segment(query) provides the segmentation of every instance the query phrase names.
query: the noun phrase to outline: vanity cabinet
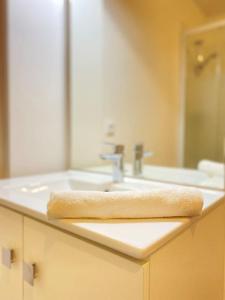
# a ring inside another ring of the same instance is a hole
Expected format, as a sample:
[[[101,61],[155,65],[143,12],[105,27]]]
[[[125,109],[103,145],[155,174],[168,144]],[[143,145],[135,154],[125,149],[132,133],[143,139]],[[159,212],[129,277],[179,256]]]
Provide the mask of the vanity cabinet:
[[[158,249],[145,261],[136,260],[104,247],[56,228],[4,208],[0,207],[0,245],[4,255],[0,270],[0,299],[9,300],[92,300],[210,300],[223,300],[224,273],[225,233],[225,205],[222,201],[219,205],[196,222]],[[8,259],[9,250],[13,250],[13,263]]]
[[[1,253],[0,274],[0,299],[5,300],[23,300],[23,288],[22,281],[23,283],[22,272],[23,250],[23,216],[7,209],[0,207],[0,249]]]
[[[150,300],[224,300],[224,295],[223,287],[224,285],[224,265],[225,243],[225,205],[223,203],[216,208],[178,236],[152,255],[150,261]]]
[[[24,219],[24,259],[27,264],[35,264],[37,268],[37,277],[32,286],[24,282],[24,300],[62,300],[66,295],[66,299],[93,300],[176,300],[223,300],[224,260],[225,238],[225,220],[224,216],[225,208],[223,203],[202,218],[150,256],[146,262],[134,261],[107,250],[99,246],[55,229],[28,218]]]
[[[32,285],[24,280],[24,300],[76,300],[149,300],[144,294],[144,280],[147,267],[141,263],[135,262],[98,246],[33,220],[25,217],[24,220],[24,256],[25,268],[35,264],[36,277]]]

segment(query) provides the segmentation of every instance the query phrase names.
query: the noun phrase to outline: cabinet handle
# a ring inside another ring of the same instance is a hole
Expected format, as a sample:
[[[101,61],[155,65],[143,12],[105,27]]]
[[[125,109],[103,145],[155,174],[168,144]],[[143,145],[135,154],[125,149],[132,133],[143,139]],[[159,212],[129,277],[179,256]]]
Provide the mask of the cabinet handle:
[[[2,251],[2,264],[6,267],[10,269],[11,269],[12,264],[15,262],[15,253],[13,249],[4,248],[3,246]]]
[[[24,262],[23,265],[23,277],[24,281],[28,283],[29,285],[33,286],[34,284],[34,279],[37,278],[37,267],[35,263],[31,263],[31,264]]]

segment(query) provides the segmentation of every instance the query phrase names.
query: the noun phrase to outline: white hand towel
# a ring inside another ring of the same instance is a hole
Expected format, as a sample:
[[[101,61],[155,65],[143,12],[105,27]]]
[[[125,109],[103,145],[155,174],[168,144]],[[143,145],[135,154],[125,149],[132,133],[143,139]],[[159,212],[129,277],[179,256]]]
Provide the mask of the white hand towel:
[[[143,218],[166,217],[190,217],[200,215],[203,207],[203,196],[201,192],[196,189],[188,188],[178,188],[174,189],[155,190],[144,192],[134,191],[114,192],[84,191],[56,192],[51,194],[51,198],[48,204],[48,217],[51,219],[80,218],[112,219],[115,218]]]
[[[208,160],[201,160],[198,164],[198,170],[204,172],[209,176],[211,177],[216,176],[224,176],[224,164],[222,163],[217,162]]]

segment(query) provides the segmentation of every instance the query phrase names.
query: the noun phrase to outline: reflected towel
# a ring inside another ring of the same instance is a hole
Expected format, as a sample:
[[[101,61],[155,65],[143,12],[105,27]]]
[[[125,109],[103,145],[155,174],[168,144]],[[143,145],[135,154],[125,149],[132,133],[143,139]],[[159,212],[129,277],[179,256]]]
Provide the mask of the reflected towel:
[[[224,164],[222,163],[217,162],[208,160],[201,160],[198,164],[198,170],[203,172],[207,174],[207,175],[211,177],[216,176],[224,176]]]
[[[56,192],[52,193],[48,205],[48,218],[53,219],[78,218],[112,219],[117,218],[145,218],[168,217],[190,217],[200,215],[203,207],[203,195],[199,190],[190,188],[174,188],[172,189],[167,189],[153,190],[144,192],[134,191],[112,192],[86,191]]]

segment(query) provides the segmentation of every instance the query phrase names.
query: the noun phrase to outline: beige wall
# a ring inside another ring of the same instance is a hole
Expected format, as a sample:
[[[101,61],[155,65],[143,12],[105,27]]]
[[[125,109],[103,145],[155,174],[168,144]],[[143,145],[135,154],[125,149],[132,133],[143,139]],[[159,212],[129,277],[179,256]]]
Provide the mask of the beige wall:
[[[218,21],[223,20],[225,19],[225,13],[222,13],[217,15],[212,17],[208,17],[208,20],[207,18],[208,22],[214,22]]]
[[[9,129],[9,172],[10,176],[26,175],[40,173],[47,173],[53,171],[60,171],[66,168],[65,106],[64,81],[64,1],[40,0],[8,0],[8,41],[9,51],[8,55],[9,75],[9,115],[8,119]]]
[[[72,95],[72,166],[77,167],[97,164],[101,163],[98,157],[103,148],[101,143],[107,139],[104,131],[106,123],[111,120],[115,122],[116,128],[116,136],[107,140],[125,143],[129,159],[133,142],[143,141],[148,149],[154,151],[155,155],[149,162],[167,165],[176,165],[178,160],[178,131],[180,103],[179,98],[181,42],[182,31],[187,28],[201,24],[206,19],[192,1],[143,0],[139,1],[133,0],[73,0],[72,5],[71,31]]]
[[[6,111],[6,106],[5,108],[6,102],[6,31],[5,20],[6,22],[5,15],[5,1],[1,0],[3,1],[0,1],[0,178],[4,177],[5,176],[7,171],[6,169],[7,165],[6,148],[6,115],[5,117]]]

